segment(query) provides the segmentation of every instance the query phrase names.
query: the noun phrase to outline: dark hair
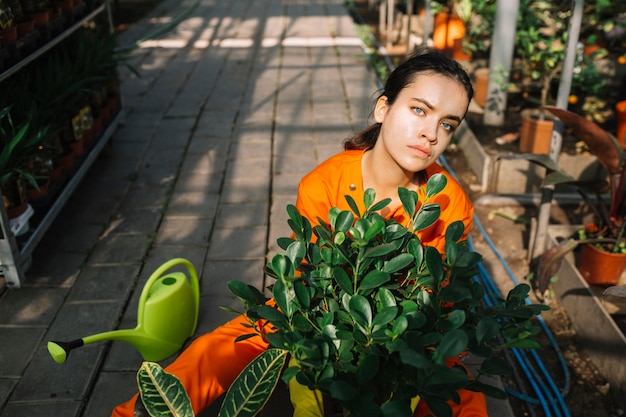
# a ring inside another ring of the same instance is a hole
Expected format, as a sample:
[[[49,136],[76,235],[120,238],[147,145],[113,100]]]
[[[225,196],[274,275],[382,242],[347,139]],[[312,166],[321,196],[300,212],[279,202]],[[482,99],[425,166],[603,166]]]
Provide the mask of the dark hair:
[[[468,94],[468,107],[473,95],[473,88],[468,74],[461,65],[443,52],[424,47],[420,47],[415,49],[409,57],[390,74],[382,91],[376,101],[381,97],[387,97],[389,105],[393,104],[400,92],[409,84],[413,82],[417,74],[424,73],[431,73],[444,75],[462,84]],[[368,149],[374,147],[381,128],[381,123],[374,123],[344,142],[344,149]]]

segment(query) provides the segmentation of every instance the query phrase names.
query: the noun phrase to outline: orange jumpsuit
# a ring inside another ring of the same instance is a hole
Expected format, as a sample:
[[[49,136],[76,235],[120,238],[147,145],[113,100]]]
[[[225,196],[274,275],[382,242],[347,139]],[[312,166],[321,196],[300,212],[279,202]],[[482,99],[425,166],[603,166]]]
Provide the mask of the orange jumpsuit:
[[[198,414],[224,393],[247,364],[267,348],[267,344],[258,336],[235,343],[237,336],[250,333],[250,329],[242,326],[247,321],[241,317],[236,318],[197,339],[165,370],[179,377],[188,392],[194,412]],[[327,219],[329,208],[336,207],[345,210],[350,210],[344,195],[350,195],[359,206],[359,210],[364,211],[361,165],[363,150],[352,150],[343,152],[328,159],[301,180],[298,191],[296,206],[302,215],[310,220],[313,224],[317,224],[317,218]],[[418,233],[423,244],[434,246],[443,251],[445,228],[453,221],[461,220],[465,225],[464,239],[468,235],[472,224],[473,208],[471,202],[459,184],[440,166],[433,164],[426,170],[428,177],[436,173],[443,173],[449,179],[446,188],[435,198],[442,208],[439,221],[426,230]],[[462,402],[458,405],[451,403],[454,417],[487,417],[484,395],[464,390],[459,391]],[[132,417],[137,394],[132,399],[115,408],[111,417]],[[406,224],[407,219],[401,205],[388,214],[402,224]],[[429,414],[424,401],[420,401],[414,416],[424,416]]]

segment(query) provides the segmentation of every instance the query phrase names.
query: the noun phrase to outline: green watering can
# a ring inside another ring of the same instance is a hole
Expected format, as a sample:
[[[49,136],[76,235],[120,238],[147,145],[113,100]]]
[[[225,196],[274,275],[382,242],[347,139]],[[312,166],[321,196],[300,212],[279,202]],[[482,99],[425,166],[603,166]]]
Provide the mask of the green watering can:
[[[190,262],[181,258],[176,258],[170,260],[162,265],[150,276],[143,289],[138,303],[137,326],[133,329],[125,329],[101,333],[68,342],[49,341],[47,346],[48,350],[55,362],[61,363],[65,362],[71,350],[87,344],[107,340],[120,340],[131,344],[137,349],[145,361],[159,361],[165,359],[181,349],[186,340],[194,334],[197,326],[199,306],[199,286],[196,270]],[[187,268],[189,279],[184,272],[172,272],[166,275],[167,271],[180,264]]]

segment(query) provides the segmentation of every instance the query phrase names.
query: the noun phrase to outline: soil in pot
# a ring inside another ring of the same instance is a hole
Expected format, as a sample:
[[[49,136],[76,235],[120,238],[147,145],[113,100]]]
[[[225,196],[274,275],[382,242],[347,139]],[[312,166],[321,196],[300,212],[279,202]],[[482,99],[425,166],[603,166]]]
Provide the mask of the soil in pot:
[[[587,283],[594,285],[610,286],[618,283],[623,272],[626,267],[626,254],[620,253],[613,253],[602,250],[591,244],[584,244],[581,249],[577,268]]]

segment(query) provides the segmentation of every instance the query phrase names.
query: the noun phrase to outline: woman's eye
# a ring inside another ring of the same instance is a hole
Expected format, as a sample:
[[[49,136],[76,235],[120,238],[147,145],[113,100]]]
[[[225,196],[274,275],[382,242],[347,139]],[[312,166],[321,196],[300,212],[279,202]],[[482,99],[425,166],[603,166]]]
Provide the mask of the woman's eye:
[[[443,128],[448,131],[453,131],[455,128],[452,124],[444,122],[443,121],[442,126]]]
[[[423,109],[419,107],[415,107],[414,106],[413,111],[416,113],[420,115],[425,113]]]

